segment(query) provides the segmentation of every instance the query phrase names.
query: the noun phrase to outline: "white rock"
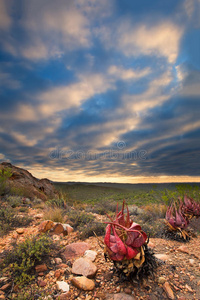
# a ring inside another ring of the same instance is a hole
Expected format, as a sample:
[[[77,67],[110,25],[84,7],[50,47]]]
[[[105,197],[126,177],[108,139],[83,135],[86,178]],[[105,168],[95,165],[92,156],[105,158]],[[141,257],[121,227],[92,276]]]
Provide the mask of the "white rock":
[[[97,254],[97,252],[92,250],[86,250],[84,254],[84,257],[92,261],[92,262],[95,261]]]
[[[190,266],[193,266],[195,262],[195,260],[193,259],[189,259],[189,262]]]
[[[57,286],[58,289],[63,291],[64,292],[69,292],[69,284],[64,281],[58,281],[56,282]]]

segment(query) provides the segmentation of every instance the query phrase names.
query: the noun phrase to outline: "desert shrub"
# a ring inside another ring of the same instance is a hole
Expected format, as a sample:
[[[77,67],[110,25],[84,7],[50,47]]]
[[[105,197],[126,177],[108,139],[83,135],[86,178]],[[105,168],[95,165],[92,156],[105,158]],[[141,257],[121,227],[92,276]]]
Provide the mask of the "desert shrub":
[[[29,208],[27,207],[20,207],[19,210],[19,212],[28,212],[29,210]]]
[[[57,207],[49,207],[44,210],[44,214],[43,216],[44,220],[50,220],[54,222],[58,222],[63,223],[64,217],[64,212],[61,208]]]
[[[166,213],[167,209],[167,206],[164,204],[152,204],[150,205],[146,205],[144,208],[144,209],[151,217],[152,218],[156,219],[159,218],[165,218]]]
[[[13,208],[20,206],[22,203],[21,197],[19,196],[8,196],[7,199],[8,204]]]
[[[20,285],[24,285],[26,283],[31,281],[35,278],[34,273],[34,269],[35,265],[43,261],[43,260],[50,252],[53,247],[53,242],[50,237],[45,235],[37,236],[27,238],[26,240],[20,243],[15,245],[11,251],[7,254],[4,260],[4,267],[8,267],[10,269],[12,278],[13,278],[14,282]]]
[[[92,222],[96,218],[91,214],[87,214],[89,213],[82,212],[78,210],[70,210],[67,215],[67,219],[72,225],[74,229],[82,227],[87,224]]]
[[[28,216],[23,217],[15,215],[15,210],[14,210],[10,207],[4,207],[0,209],[0,236],[2,236],[9,232],[11,230],[16,227],[25,226],[29,225],[32,220],[32,218]]]
[[[81,232],[80,236],[82,239],[87,238],[91,236],[98,235],[96,236],[101,236],[105,234],[105,232],[106,224],[99,222],[92,222],[88,224],[83,227],[81,227]]]
[[[104,200],[104,201],[96,203],[94,206],[88,206],[86,207],[86,211],[96,213],[101,215],[105,215],[106,213],[115,212],[116,210],[116,203],[112,201]]]
[[[66,207],[66,203],[64,199],[55,198],[53,199],[49,199],[46,203],[47,206],[51,206],[56,207],[64,208]]]

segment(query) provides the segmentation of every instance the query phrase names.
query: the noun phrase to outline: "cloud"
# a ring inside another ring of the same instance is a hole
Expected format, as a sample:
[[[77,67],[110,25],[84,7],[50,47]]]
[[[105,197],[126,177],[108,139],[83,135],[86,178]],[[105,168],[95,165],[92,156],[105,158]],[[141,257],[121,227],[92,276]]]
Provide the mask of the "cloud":
[[[109,74],[116,78],[117,79],[127,80],[131,80],[135,79],[136,80],[143,77],[147,76],[150,72],[151,71],[150,68],[138,69],[139,70],[129,69],[125,69],[121,66],[117,66],[114,65],[110,66],[108,70],[108,74]]]
[[[170,22],[163,22],[156,25],[149,25],[145,24],[133,26],[129,22],[125,22],[127,23],[121,25],[119,29],[118,47],[122,50],[125,55],[130,56],[152,55],[160,57],[166,57],[169,63],[173,63],[176,61],[179,51],[179,45],[181,37],[183,33],[183,28],[181,28],[177,25]]]
[[[1,71],[0,69],[0,91],[3,88],[7,88],[15,90],[15,89],[19,89],[21,87],[21,83],[20,81],[13,78],[12,79],[12,74],[8,73],[10,72]]]
[[[6,0],[0,0],[0,30],[8,30],[10,28],[12,21],[11,17],[9,15],[6,3]]]

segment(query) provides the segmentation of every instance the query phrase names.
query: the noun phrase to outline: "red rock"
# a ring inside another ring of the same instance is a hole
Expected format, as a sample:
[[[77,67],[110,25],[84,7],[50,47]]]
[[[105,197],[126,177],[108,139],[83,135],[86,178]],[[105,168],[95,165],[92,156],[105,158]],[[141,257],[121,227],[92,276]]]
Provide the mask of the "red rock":
[[[35,266],[35,269],[37,273],[43,272],[47,271],[47,267],[46,264],[43,264]]]
[[[186,247],[188,246],[183,245],[181,246],[180,246],[177,250],[181,252],[186,253],[188,254],[189,252],[188,248]]]
[[[24,233],[24,229],[22,228],[17,228],[16,231],[18,234],[23,234]]]
[[[95,275],[97,271],[97,269],[96,265],[89,260],[85,258],[77,258],[73,264],[72,269],[72,273],[76,274],[77,275],[82,275],[89,278],[93,278]]]
[[[64,251],[63,254],[63,255],[66,260],[75,258],[84,254],[86,250],[88,250],[90,249],[90,245],[88,243],[82,242],[76,242],[78,243],[73,243],[69,245],[66,246]]]
[[[56,223],[52,230],[53,234],[59,234],[64,233],[64,229],[62,224],[60,223]]]
[[[62,263],[62,259],[58,257],[54,259],[56,264],[61,264]]]
[[[39,280],[41,281],[38,281],[38,286],[43,287],[45,287],[47,283],[47,282],[43,280]]]
[[[171,300],[175,299],[174,294],[171,288],[169,283],[167,282],[166,281],[163,285],[163,288],[167,295],[169,299],[173,299]]]
[[[54,277],[59,278],[61,274],[61,273],[59,269],[54,272]]]
[[[54,227],[54,222],[50,220],[46,220],[44,221],[40,224],[38,229],[40,233],[41,232],[44,233],[48,231]]]
[[[44,276],[44,274],[45,273],[41,272],[37,274],[40,276]]]

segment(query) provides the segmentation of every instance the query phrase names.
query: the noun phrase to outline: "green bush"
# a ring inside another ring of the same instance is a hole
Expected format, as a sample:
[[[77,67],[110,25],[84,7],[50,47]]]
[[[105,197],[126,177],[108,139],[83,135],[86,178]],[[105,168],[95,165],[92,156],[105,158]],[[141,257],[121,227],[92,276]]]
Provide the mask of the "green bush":
[[[65,200],[61,199],[57,199],[59,198],[55,199],[49,199],[46,203],[47,206],[51,206],[55,207],[64,208],[66,207],[66,203]]]
[[[67,219],[72,225],[74,229],[79,228],[79,229],[85,225],[92,222],[96,218],[91,214],[87,214],[89,213],[82,212],[78,210],[71,210],[67,215]]]
[[[2,236],[9,232],[11,230],[16,227],[25,226],[29,225],[32,220],[33,219],[28,216],[23,217],[15,215],[15,210],[8,206],[9,207],[4,207],[0,209],[0,236]]]
[[[12,250],[8,253],[4,261],[4,266],[10,268],[11,272],[14,282],[20,285],[23,285],[28,282],[32,281],[35,277],[34,273],[34,269],[35,265],[42,262],[45,257],[49,254],[53,245],[53,241],[50,237],[45,235],[37,236],[28,238],[21,243],[15,245]]]
[[[13,208],[15,208],[21,205],[22,203],[21,197],[19,196],[8,196],[7,199],[8,204]]]
[[[90,222],[90,223],[81,228],[81,233],[80,235],[81,239],[88,238],[88,237],[96,235],[97,236],[101,236],[105,234],[105,232],[106,224],[99,222]]]

